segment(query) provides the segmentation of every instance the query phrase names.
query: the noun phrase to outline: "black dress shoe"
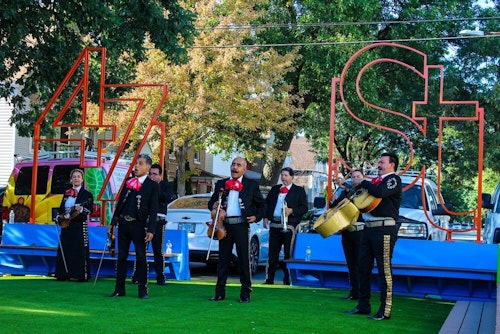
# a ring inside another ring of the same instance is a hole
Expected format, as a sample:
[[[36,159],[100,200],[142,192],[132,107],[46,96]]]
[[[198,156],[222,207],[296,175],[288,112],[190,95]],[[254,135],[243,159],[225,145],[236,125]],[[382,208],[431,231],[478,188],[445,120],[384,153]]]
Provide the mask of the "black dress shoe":
[[[139,297],[141,299],[149,299],[149,297],[147,293],[143,293],[145,294],[139,294],[138,298]]]
[[[120,297],[125,296],[125,293],[123,292],[122,292],[115,291],[111,294],[107,296],[112,298],[115,297]]]
[[[366,311],[358,309],[359,308],[355,308],[349,311],[345,311],[346,314],[353,314],[353,315],[357,314],[366,315],[370,314],[370,311]]]
[[[268,280],[264,280],[266,281],[262,284],[271,285],[275,284],[274,283],[274,281]]]
[[[291,285],[290,280],[288,279],[284,279],[283,282],[284,285]]]
[[[166,285],[166,281],[165,280],[161,281],[162,280],[158,281],[157,280],[157,285],[161,285],[162,286]]]
[[[240,297],[240,298],[239,302],[242,303],[249,303],[250,301],[250,297],[248,296],[244,296],[246,297]]]
[[[386,316],[382,313],[376,313],[376,314],[370,317],[368,317],[369,319],[376,320],[389,320],[390,318],[390,316]]]
[[[217,295],[209,299],[211,301],[221,301],[225,299],[225,297],[220,295]]]
[[[139,283],[137,279],[132,278],[130,282],[130,284],[138,285],[137,284]]]

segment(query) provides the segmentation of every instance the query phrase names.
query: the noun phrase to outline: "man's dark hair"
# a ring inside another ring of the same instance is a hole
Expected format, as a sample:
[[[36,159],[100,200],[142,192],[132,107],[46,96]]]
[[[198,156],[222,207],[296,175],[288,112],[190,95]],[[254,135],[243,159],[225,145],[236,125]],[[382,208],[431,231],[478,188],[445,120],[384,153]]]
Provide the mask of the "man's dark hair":
[[[293,177],[294,176],[294,172],[292,168],[288,167],[283,167],[285,168],[282,168],[281,172],[286,171],[290,174],[289,175]]]
[[[152,165],[152,160],[150,156],[146,154],[139,154],[137,158],[138,159],[143,158],[145,159],[147,164],[150,165]]]
[[[398,170],[399,162],[398,158],[396,154],[392,152],[386,152],[381,154],[382,158],[383,156],[387,156],[389,157],[389,161],[390,163],[394,163],[394,171],[396,171]]]
[[[162,172],[162,168],[160,164],[156,163],[152,165],[151,168],[151,169],[155,168],[159,170],[159,173],[161,176]]]
[[[363,176],[364,174],[364,173],[362,169],[354,169],[351,174],[355,172],[360,172]]]

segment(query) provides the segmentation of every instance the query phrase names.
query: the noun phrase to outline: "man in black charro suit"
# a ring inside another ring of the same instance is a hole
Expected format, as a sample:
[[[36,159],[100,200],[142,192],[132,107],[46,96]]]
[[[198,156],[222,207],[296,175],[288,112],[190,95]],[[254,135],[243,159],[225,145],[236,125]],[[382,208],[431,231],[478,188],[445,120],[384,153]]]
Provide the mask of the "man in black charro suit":
[[[398,157],[393,153],[383,153],[378,163],[378,177],[371,181],[363,180],[358,186],[367,190],[369,194],[382,200],[377,207],[368,213],[363,214],[365,224],[361,241],[359,264],[360,290],[358,303],[355,309],[345,312],[351,314],[367,314],[371,313],[370,299],[371,295],[371,278],[374,261],[376,259],[380,288],[380,305],[378,311],[370,318],[374,320],[387,320],[391,318],[393,281],[392,272],[392,258],[399,228],[397,222],[402,194],[402,187],[401,178],[395,173],[399,163]]]
[[[216,183],[214,192],[208,204],[208,209],[213,211],[217,209],[218,205],[219,190],[223,190],[220,216],[225,217],[224,224],[227,234],[225,238],[219,240],[219,257],[217,269],[217,282],[215,290],[215,295],[209,300],[214,301],[220,301],[225,299],[225,287],[228,275],[229,265],[232,255],[232,248],[235,243],[238,259],[238,266],[240,277],[241,286],[240,295],[240,303],[246,303],[250,302],[251,284],[251,278],[249,260],[249,245],[250,223],[256,223],[263,217],[265,210],[265,203],[256,181],[246,178],[243,175],[247,167],[247,161],[241,157],[237,157],[232,161],[231,168],[231,178],[220,180]]]
[[[266,198],[266,215],[264,219],[264,228],[270,227],[269,244],[269,255],[265,284],[274,284],[275,273],[279,264],[282,268],[284,273],[283,281],[284,285],[290,285],[290,277],[285,262],[279,262],[279,253],[283,244],[284,250],[284,260],[290,259],[291,245],[295,231],[295,227],[300,223],[302,217],[308,210],[307,196],[304,188],[293,184],[294,172],[291,167],[286,167],[281,170],[281,178],[282,184],[273,186]],[[284,232],[283,215],[283,207],[286,202],[285,214],[287,218],[287,227]]]
[[[135,176],[126,180],[126,186],[122,188],[119,198],[117,206],[114,212],[112,222],[108,229],[108,235],[110,235],[112,230],[111,225],[118,225],[118,253],[115,290],[109,297],[117,297],[125,295],[125,284],[127,265],[127,258],[129,253],[130,243],[133,241],[136,255],[136,266],[138,285],[138,295],[140,299],[148,299],[147,278],[147,271],[146,248],[147,243],[153,239],[154,232],[156,227],[159,198],[159,188],[158,183],[152,180],[147,176],[152,164],[152,160],[148,155],[140,154],[137,159],[135,166]]]

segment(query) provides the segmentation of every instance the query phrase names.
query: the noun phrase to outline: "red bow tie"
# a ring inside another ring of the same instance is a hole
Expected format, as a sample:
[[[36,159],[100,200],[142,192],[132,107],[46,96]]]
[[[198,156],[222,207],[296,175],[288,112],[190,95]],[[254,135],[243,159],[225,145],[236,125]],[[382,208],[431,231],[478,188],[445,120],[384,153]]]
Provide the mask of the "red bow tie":
[[[78,193],[78,191],[76,189],[72,188],[65,191],[65,196],[72,197],[77,197]]]
[[[136,176],[126,181],[126,187],[132,190],[134,190],[138,191],[141,189],[142,185]]]
[[[380,185],[378,184],[382,183],[383,178],[380,176],[378,176],[378,177],[371,180],[371,183],[375,185]]]
[[[225,185],[225,189],[228,190],[234,190],[239,192],[242,190],[243,186],[241,182],[237,179],[230,179],[226,181]]]
[[[288,188],[284,186],[285,187],[281,187],[280,190],[280,194],[287,194],[289,190]]]

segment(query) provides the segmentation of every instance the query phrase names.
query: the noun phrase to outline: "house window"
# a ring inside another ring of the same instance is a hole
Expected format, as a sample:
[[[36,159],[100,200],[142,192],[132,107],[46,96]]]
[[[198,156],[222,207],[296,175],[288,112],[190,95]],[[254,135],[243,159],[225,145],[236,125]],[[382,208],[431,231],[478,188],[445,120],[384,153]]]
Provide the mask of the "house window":
[[[194,155],[194,163],[196,164],[200,164],[200,152],[195,152]]]

